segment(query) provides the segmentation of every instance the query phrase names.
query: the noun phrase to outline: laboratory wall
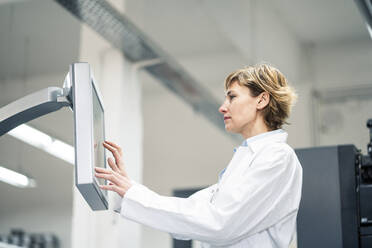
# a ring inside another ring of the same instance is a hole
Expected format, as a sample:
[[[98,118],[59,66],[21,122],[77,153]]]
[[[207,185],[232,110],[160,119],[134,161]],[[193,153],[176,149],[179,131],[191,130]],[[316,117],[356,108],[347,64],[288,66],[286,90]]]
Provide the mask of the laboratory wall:
[[[354,144],[365,153],[367,153],[367,144],[369,141],[369,131],[366,126],[367,119],[372,118],[372,86],[371,82],[372,74],[372,41],[363,39],[354,39],[332,44],[326,44],[312,47],[312,61],[315,71],[314,77],[315,89],[317,89],[317,97],[314,97],[314,131],[317,145]]]

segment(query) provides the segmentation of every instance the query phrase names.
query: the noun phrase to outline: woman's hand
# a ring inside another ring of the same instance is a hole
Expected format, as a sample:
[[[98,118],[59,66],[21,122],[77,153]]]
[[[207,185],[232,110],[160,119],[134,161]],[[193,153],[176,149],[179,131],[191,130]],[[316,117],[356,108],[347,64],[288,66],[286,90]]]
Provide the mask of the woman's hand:
[[[111,152],[115,159],[115,163],[112,158],[108,158],[108,163],[111,169],[112,170],[98,167],[95,168],[96,173],[96,177],[105,179],[109,181],[109,185],[100,185],[100,188],[104,190],[109,190],[118,193],[122,198],[128,190],[132,185],[128,176],[125,170],[123,161],[122,156],[123,155],[122,150],[119,146],[112,142],[104,141],[103,146]]]
[[[111,157],[107,159],[108,163],[112,170],[118,173],[123,176],[127,177],[127,174],[125,170],[125,166],[122,158],[123,154],[121,147],[112,142],[106,141],[104,143],[103,141],[103,146],[110,151],[113,155],[115,159],[115,163],[114,161]]]

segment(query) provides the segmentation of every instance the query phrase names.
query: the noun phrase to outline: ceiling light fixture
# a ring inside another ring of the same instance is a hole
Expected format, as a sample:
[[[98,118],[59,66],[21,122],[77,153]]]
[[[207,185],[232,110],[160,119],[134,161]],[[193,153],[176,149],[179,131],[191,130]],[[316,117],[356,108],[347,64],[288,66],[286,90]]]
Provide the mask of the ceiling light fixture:
[[[50,136],[40,131],[25,124],[23,124],[8,132],[8,134],[24,142],[40,149],[73,165],[74,165],[74,147]]]
[[[29,188],[36,187],[36,183],[35,180],[24,175],[9,169],[0,166],[0,181],[10,184],[17,187],[25,188]]]

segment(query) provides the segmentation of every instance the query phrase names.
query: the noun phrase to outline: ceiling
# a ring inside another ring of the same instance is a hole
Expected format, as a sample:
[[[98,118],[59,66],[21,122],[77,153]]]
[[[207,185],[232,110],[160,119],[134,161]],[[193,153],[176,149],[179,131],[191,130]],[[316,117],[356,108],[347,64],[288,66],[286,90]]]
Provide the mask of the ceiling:
[[[367,39],[368,35],[366,28],[355,4],[350,0],[315,0],[311,1],[303,0],[253,0],[249,1],[243,0],[222,1],[208,0],[192,0],[184,1],[164,0],[160,1],[142,0],[127,0],[128,16],[151,37],[167,51],[176,56],[225,51],[234,50],[233,37],[226,36],[226,33],[213,15],[213,8],[220,8],[220,18],[224,17],[226,12],[240,13],[235,18],[240,20],[240,24],[235,22],[236,26],[243,32],[247,29],[245,21],[249,22],[252,11],[260,7],[272,11],[281,22],[285,23],[302,42],[320,44],[326,42],[337,42],[346,40]],[[224,18],[221,22],[231,22],[233,18]]]
[[[350,41],[362,39],[370,39],[365,25],[361,15],[358,10],[356,5],[353,0],[314,0],[310,1],[304,0],[279,0],[281,1],[271,0],[272,3],[278,11],[278,14],[297,35],[302,41],[316,44],[338,42]]]
[[[57,4],[51,1],[38,1],[17,1],[12,4],[0,4],[0,80],[12,78],[21,78],[20,79],[42,75],[46,73],[52,75],[68,69],[68,65],[72,59],[76,59],[79,51],[80,26],[79,22]]]

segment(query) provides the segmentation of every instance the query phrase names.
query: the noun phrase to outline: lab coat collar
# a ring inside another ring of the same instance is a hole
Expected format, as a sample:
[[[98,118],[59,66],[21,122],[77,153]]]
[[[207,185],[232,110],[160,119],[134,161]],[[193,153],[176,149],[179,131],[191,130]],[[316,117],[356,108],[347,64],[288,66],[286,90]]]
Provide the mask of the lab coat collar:
[[[238,148],[234,148],[235,153],[227,168],[221,171],[219,175],[219,182],[223,181],[231,172],[231,166],[237,166],[241,160],[245,160],[246,166],[249,166],[250,162],[254,158],[254,154],[258,152],[261,148],[269,143],[276,142],[286,142],[288,134],[283,129],[279,129],[274,131],[268,132],[246,139]],[[248,158],[248,160],[244,159]],[[223,174],[227,174],[226,176]]]
[[[273,133],[264,136],[258,139],[253,140],[248,142],[246,142],[248,147],[255,153],[259,151],[262,147],[266,145],[267,143],[276,142],[282,143],[287,141],[288,133],[281,129],[273,131]]]

